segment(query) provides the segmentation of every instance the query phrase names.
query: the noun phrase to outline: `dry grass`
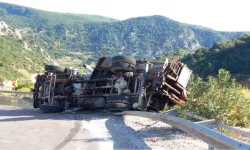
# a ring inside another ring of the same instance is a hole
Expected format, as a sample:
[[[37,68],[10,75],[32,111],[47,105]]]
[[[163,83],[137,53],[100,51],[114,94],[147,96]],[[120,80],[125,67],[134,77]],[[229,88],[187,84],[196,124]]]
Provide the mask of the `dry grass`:
[[[231,137],[246,143],[250,144],[250,137],[242,136],[234,132],[222,129],[220,129],[218,130],[225,134]],[[242,131],[246,132],[250,134],[250,128],[234,127]]]

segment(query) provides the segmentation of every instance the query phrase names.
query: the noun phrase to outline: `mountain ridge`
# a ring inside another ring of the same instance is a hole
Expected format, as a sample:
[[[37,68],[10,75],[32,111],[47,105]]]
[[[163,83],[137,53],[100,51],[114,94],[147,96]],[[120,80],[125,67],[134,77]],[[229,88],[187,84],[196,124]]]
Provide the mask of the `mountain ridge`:
[[[28,39],[34,42],[50,52],[53,56],[63,58],[64,54],[70,54],[73,52],[79,52],[83,54],[79,57],[84,57],[85,53],[91,53],[91,57],[84,61],[89,63],[93,62],[101,55],[109,56],[121,54],[134,56],[138,58],[145,58],[154,59],[164,54],[181,49],[185,49],[190,51],[194,51],[200,47],[204,47],[208,48],[212,46],[214,42],[227,40],[240,37],[244,32],[221,32],[199,26],[182,23],[166,17],[157,15],[144,17],[137,17],[119,21],[108,18],[93,18],[91,16],[79,19],[74,17],[79,15],[73,15],[65,16],[60,13],[48,12],[21,6],[4,3],[0,3],[0,13],[6,22],[15,28],[20,26],[33,28],[30,34],[26,34]]]
[[[84,23],[85,22],[92,22],[90,21],[96,22],[100,22],[105,21],[109,22],[116,21],[116,20],[111,18],[95,15],[76,14],[66,13],[53,12],[31,8],[14,4],[4,3],[0,2],[0,14],[8,24],[10,24],[15,27],[30,27],[34,28],[36,27],[38,28],[44,24],[53,25],[54,25],[62,23],[71,23],[76,21],[74,20],[78,20],[76,22]],[[15,21],[13,21],[13,18],[18,19]],[[34,22],[28,22],[32,20]],[[21,23],[17,23],[18,20]],[[56,15],[56,17],[53,16]]]

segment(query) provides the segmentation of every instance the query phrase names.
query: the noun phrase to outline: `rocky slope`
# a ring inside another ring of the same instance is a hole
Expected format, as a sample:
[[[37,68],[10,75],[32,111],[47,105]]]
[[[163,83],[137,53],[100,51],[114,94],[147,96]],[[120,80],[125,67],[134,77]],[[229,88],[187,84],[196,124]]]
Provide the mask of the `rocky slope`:
[[[48,63],[51,64],[56,64],[56,63],[52,57],[45,51],[40,47],[34,44],[33,44],[26,40],[22,39],[22,33],[27,32],[23,29],[13,29],[9,28],[8,24],[3,21],[0,21],[0,56],[0,80],[8,80],[27,79],[31,80],[31,74],[42,72],[44,64]]]

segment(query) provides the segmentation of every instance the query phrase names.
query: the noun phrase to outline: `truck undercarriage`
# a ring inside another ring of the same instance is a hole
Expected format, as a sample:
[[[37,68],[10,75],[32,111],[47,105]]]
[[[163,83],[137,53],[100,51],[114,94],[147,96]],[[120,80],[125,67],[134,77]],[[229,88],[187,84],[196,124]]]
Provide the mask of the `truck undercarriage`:
[[[176,104],[183,105],[187,99],[186,92],[186,86],[192,72],[184,64],[179,61],[172,60],[158,61],[135,60],[134,58],[127,56],[116,56],[112,57],[101,57],[93,70],[87,65],[83,65],[92,73],[85,75],[81,75],[75,70],[70,69],[57,66],[46,65],[44,74],[38,76],[33,91],[34,92],[33,99],[34,100],[33,107],[38,108],[46,112],[58,112],[73,108],[92,109],[103,108],[110,111],[119,111],[135,109],[135,110],[150,111],[161,111],[167,106],[171,107]]]

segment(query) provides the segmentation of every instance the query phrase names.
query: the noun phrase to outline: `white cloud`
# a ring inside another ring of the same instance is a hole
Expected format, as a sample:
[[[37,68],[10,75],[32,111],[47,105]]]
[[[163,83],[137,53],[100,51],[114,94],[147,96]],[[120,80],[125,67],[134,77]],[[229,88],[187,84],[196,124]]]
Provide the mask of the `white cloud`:
[[[249,0],[60,0],[62,1],[56,0],[0,0],[0,1],[24,5],[25,6],[52,11],[63,12],[67,12],[83,14],[93,14],[105,16],[123,20],[128,18],[140,16],[159,15],[163,15],[175,20],[181,22],[199,25],[215,29],[215,30],[232,31],[250,31],[250,22],[248,18],[250,2]]]

